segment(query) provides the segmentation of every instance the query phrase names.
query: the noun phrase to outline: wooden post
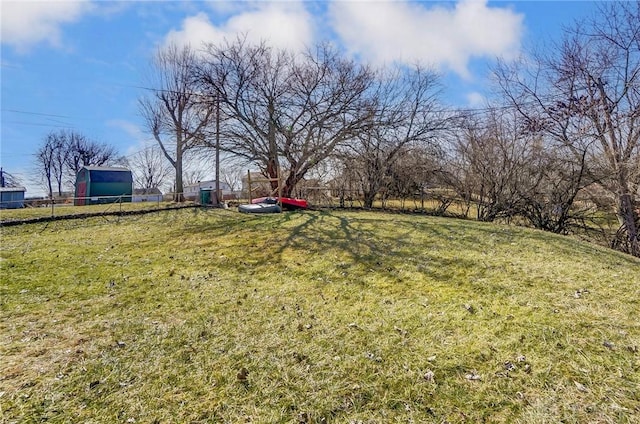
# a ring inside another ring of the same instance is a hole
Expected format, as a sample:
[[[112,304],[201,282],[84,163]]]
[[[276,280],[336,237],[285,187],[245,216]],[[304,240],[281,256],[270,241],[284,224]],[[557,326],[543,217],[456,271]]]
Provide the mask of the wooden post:
[[[222,203],[221,199],[220,182],[220,132],[220,96],[218,93],[216,96],[216,150],[215,154],[216,178],[216,206],[220,207]]]
[[[282,206],[282,190],[281,171],[280,166],[278,166],[277,169],[277,174],[278,194],[278,204],[280,208],[281,213],[283,209]]]
[[[277,178],[267,178],[255,180],[252,182],[268,182],[270,183],[276,180],[277,184],[277,191],[270,191],[270,197],[277,193],[278,200],[278,204],[282,211],[282,200],[281,202],[282,194],[282,185],[280,168],[278,166],[277,171]],[[247,174],[249,201],[251,203],[253,199],[252,190],[253,192],[252,184],[251,173],[249,169]]]

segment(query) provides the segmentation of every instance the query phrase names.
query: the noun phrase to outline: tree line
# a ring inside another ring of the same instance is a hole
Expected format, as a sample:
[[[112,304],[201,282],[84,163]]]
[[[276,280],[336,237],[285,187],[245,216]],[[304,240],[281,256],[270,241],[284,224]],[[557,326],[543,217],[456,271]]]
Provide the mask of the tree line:
[[[495,95],[483,109],[467,111],[448,108],[442,104],[443,89],[437,72],[423,66],[375,68],[346,57],[332,45],[321,44],[301,53],[272,48],[266,43],[251,44],[243,37],[197,48],[172,46],[159,49],[153,61],[155,72],[149,91],[139,102],[147,129],[173,171],[175,200],[182,201],[184,165],[192,158],[217,146],[227,155],[258,167],[267,177],[283,179],[282,195],[291,196],[305,179],[320,178],[345,193],[358,193],[365,207],[372,207],[376,199],[404,198],[429,192],[437,197],[442,213],[454,201],[460,202],[480,220],[517,219],[549,232],[566,233],[596,206],[599,211],[614,214],[620,229],[611,242],[612,246],[640,257],[638,198],[640,194],[640,2],[604,2],[593,17],[567,27],[562,38],[542,51],[530,51],[521,61],[501,62],[494,68]]]

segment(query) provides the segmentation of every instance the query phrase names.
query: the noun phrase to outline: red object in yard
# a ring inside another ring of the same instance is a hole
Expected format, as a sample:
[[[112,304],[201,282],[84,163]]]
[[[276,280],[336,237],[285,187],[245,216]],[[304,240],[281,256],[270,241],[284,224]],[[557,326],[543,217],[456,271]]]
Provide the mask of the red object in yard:
[[[253,199],[251,203],[255,204],[260,203],[277,203],[279,199],[282,205],[283,209],[308,209],[308,203],[306,200],[302,199],[284,197],[280,198],[274,197],[263,197],[261,198]]]

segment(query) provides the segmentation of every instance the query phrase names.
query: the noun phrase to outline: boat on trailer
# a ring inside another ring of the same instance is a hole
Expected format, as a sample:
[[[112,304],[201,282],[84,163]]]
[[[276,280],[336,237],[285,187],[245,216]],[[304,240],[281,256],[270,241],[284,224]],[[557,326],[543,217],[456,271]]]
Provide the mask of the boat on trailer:
[[[306,209],[308,208],[308,202],[304,199],[293,198],[285,197],[277,198],[279,197],[263,197],[261,198],[257,198],[252,200],[251,204],[259,204],[263,203],[270,204],[275,204],[280,203],[283,209],[287,210]]]

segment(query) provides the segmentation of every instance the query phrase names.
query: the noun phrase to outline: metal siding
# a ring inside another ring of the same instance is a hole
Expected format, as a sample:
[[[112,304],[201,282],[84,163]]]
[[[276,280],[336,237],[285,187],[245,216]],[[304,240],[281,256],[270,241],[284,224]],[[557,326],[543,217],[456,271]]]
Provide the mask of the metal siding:
[[[16,192],[0,192],[0,208],[5,209],[15,209],[24,207],[24,192],[14,191]]]
[[[102,170],[90,170],[90,179],[92,183],[132,183],[132,175],[130,171],[124,171]]]
[[[90,184],[91,188],[91,194],[86,196],[91,198],[89,203],[107,203],[119,201],[118,196],[127,196],[121,199],[124,202],[131,202],[132,186],[130,183],[106,182],[93,183]],[[93,198],[100,197],[110,197],[110,198],[94,201]]]

